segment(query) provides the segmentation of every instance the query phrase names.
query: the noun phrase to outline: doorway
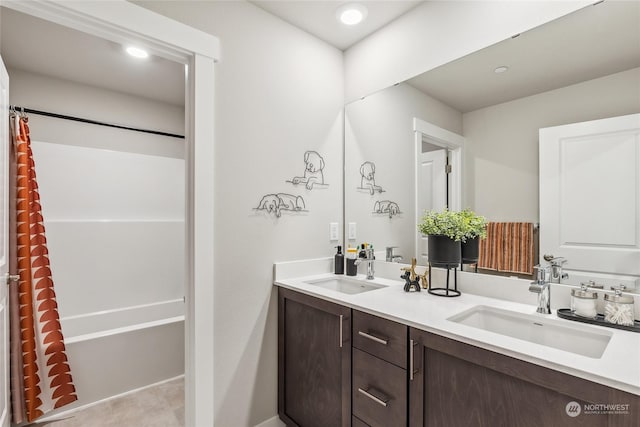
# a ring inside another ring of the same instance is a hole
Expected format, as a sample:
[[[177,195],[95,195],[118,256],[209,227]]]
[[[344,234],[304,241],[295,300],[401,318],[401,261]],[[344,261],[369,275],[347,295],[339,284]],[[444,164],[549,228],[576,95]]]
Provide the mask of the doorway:
[[[213,92],[214,62],[218,56],[219,46],[217,38],[153,13],[127,2],[110,2],[108,6],[102,3],[86,2],[56,3],[44,2],[5,2],[8,8],[95,35],[116,43],[137,42],[149,49],[151,53],[186,65],[185,128],[187,152],[185,156],[186,208],[185,242],[186,262],[185,274],[186,372],[186,404],[185,413],[187,425],[213,425],[213,409],[210,403],[213,399],[213,338],[211,334],[213,327],[213,267],[211,261],[213,257],[213,135]],[[8,115],[8,108],[2,114]]]
[[[419,222],[425,210],[435,210],[439,211],[445,208],[456,211],[461,209],[462,158],[464,143],[464,137],[420,119],[414,118],[415,148],[415,179],[416,185],[415,204],[416,208],[415,217],[415,224]],[[415,244],[418,265],[428,265],[428,251],[427,236],[416,231]]]

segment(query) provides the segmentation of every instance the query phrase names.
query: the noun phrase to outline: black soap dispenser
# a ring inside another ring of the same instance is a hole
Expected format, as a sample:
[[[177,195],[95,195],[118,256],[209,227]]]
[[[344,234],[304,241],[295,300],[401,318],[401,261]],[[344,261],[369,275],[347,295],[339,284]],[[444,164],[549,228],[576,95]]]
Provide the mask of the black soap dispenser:
[[[334,270],[335,274],[344,274],[344,256],[342,253],[342,247],[340,245],[336,246],[337,249],[337,253],[335,254],[334,261]]]

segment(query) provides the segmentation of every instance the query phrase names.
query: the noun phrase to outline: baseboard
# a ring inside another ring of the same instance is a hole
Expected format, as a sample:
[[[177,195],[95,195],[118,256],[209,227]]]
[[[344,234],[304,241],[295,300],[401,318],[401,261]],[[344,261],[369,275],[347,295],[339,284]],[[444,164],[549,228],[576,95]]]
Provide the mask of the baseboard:
[[[255,426],[256,427],[285,427],[285,424],[281,421],[277,415]]]

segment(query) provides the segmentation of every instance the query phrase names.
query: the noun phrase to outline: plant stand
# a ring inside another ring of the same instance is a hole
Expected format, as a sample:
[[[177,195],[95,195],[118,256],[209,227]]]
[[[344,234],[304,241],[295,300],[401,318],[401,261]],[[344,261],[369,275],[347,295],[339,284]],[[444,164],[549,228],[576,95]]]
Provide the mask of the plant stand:
[[[459,264],[444,264],[438,264],[438,267],[443,267],[447,269],[446,287],[442,288],[436,288],[432,287],[433,282],[431,276],[432,265],[429,262],[429,282],[430,286],[427,292],[433,295],[444,297],[456,297],[461,295],[460,291],[457,290],[457,268]],[[450,272],[453,267],[454,285],[453,289],[451,289],[449,284],[450,280]]]

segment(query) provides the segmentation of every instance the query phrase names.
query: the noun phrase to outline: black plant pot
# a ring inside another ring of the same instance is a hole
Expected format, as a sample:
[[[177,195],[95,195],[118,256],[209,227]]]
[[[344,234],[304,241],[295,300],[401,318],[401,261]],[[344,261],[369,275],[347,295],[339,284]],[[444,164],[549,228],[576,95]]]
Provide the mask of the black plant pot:
[[[443,235],[428,235],[428,254],[430,264],[435,267],[450,268],[457,268],[460,263],[462,258],[461,251],[461,243]]]
[[[462,264],[473,264],[477,263],[479,256],[479,243],[480,239],[477,237],[472,238],[474,239],[469,239],[461,244]]]

